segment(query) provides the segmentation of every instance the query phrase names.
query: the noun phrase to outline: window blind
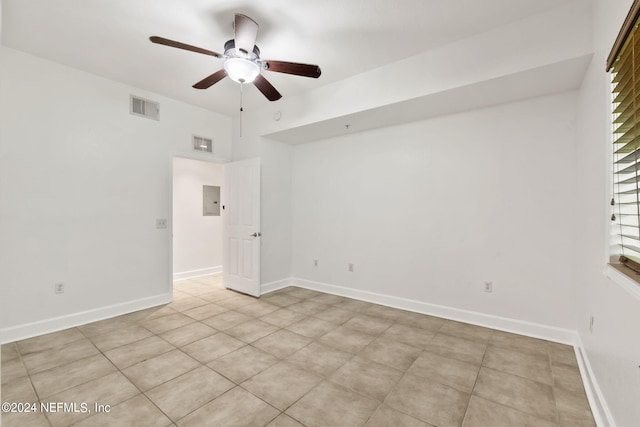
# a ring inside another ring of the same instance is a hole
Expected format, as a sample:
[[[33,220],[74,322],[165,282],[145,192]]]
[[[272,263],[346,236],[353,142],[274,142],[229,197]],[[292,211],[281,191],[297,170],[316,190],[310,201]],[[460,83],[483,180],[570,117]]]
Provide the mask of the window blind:
[[[617,53],[606,67],[611,70],[613,111],[613,185],[612,214],[614,237],[612,253],[621,263],[640,273],[640,33],[636,2],[631,10],[636,9],[636,13],[627,17],[623,27],[624,37],[617,40]]]

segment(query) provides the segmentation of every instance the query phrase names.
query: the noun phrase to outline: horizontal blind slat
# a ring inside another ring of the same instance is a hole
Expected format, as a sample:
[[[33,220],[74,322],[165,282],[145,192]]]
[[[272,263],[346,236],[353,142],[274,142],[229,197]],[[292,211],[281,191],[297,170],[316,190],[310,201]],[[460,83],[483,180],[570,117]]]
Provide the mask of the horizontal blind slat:
[[[614,164],[626,164],[630,163],[635,162],[640,159],[640,154],[637,150],[625,156],[623,156],[614,161]]]
[[[622,237],[638,241],[639,243],[640,241],[640,236],[636,235],[621,234],[617,234],[621,237]]]
[[[632,173],[638,170],[639,163],[632,163],[627,166],[614,172],[614,174],[619,175]]]
[[[636,136],[624,141],[614,141],[615,149],[614,154],[623,154],[630,153],[640,148],[640,136]]]
[[[617,194],[623,194],[621,195],[632,194],[640,194],[640,190],[638,189],[632,189],[634,190],[630,190],[617,192]]]
[[[633,184],[637,182],[639,177],[635,176],[622,181],[620,181],[615,183],[616,185]]]
[[[640,247],[635,245],[625,245],[624,248],[635,252],[640,255]]]

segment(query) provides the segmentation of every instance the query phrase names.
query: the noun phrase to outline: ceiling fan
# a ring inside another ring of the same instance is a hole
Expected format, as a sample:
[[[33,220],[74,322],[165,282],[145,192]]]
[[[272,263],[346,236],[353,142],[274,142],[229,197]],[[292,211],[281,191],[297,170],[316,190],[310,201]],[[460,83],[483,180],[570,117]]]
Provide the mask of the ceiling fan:
[[[270,101],[275,101],[283,97],[260,72],[264,70],[314,78],[318,78],[321,74],[320,66],[315,65],[273,60],[264,60],[260,58],[260,50],[255,44],[259,25],[255,21],[243,14],[235,14],[234,27],[234,38],[226,42],[224,46],[224,54],[219,53],[176,41],[157,36],[150,36],[150,42],[191,51],[224,59],[223,68],[193,85],[197,89],[207,89],[227,76],[239,83],[253,83],[264,96]]]

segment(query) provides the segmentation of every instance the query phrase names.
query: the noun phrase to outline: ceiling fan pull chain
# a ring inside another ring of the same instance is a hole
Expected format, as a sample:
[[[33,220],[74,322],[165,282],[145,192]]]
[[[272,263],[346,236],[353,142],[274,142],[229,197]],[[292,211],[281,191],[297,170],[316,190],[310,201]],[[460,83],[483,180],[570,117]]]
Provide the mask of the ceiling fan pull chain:
[[[240,115],[239,119],[240,131],[240,138],[242,138],[242,125],[243,105],[243,84],[241,81],[240,86]]]

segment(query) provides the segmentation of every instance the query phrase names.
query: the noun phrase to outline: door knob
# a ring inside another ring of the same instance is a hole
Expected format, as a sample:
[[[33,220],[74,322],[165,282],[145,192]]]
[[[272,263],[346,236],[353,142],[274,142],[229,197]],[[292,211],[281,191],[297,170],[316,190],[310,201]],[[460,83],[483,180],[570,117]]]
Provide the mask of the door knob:
[[[249,236],[252,237],[260,237],[261,235],[261,233],[259,232],[255,232],[251,235]]]

